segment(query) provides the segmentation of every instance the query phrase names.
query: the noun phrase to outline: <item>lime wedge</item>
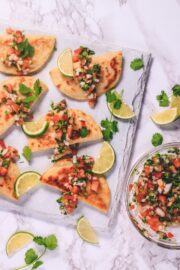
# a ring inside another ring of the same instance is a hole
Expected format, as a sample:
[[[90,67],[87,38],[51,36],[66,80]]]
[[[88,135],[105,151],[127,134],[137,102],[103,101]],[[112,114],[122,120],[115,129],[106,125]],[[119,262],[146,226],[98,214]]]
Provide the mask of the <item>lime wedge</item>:
[[[157,124],[160,125],[164,125],[169,124],[175,121],[178,115],[177,108],[170,108],[172,109],[163,110],[165,111],[155,113],[151,115],[151,119]]]
[[[172,95],[170,105],[171,108],[177,108],[177,112],[178,111],[177,113],[179,118],[180,114],[180,96],[176,96]]]
[[[113,94],[114,92],[116,96],[120,99],[122,103],[119,109],[115,109],[114,106],[115,102],[108,103],[108,107],[111,113],[118,118],[123,119],[130,119],[134,117],[135,115],[135,114],[132,109],[131,109],[129,105],[128,105],[123,101],[121,96],[117,91],[113,91]]]
[[[25,122],[22,126],[22,128],[24,132],[27,136],[35,138],[36,137],[38,137],[42,136],[48,129],[49,125],[50,124],[46,121],[41,123],[39,122]]]
[[[14,234],[8,239],[6,246],[6,252],[7,256],[11,256],[14,253],[28,244],[32,241],[34,237],[33,234],[32,234],[28,232],[18,232]]]
[[[59,55],[57,63],[59,69],[62,74],[68,77],[73,77],[73,69],[72,54],[72,50],[68,48],[69,49],[66,49]]]
[[[34,171],[29,171],[22,173],[16,180],[14,187],[14,191],[17,198],[21,197],[23,194],[27,192],[35,186],[39,185],[40,183],[40,179],[41,175],[38,173]]]
[[[94,244],[98,244],[98,241],[97,236],[94,230],[91,226],[87,219],[86,218],[82,216],[82,217],[78,219],[77,223],[77,227],[76,228],[78,233],[82,240],[83,240],[89,243]]]
[[[101,145],[100,153],[98,158],[95,162],[93,168],[93,172],[97,174],[101,174],[105,173],[110,170],[113,166],[115,162],[115,154],[114,150],[111,145],[107,142],[103,142],[102,147]]]

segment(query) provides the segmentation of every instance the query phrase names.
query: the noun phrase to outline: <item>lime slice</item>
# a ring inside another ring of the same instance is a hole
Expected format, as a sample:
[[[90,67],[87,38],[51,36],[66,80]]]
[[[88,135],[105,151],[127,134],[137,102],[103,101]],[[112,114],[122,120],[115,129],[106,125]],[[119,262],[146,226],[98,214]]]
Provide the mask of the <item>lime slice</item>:
[[[89,243],[94,244],[98,244],[98,241],[97,236],[94,230],[91,226],[87,219],[86,218],[82,216],[82,217],[78,219],[77,223],[77,227],[76,228],[78,233],[82,240],[83,240]]]
[[[163,125],[169,124],[176,120],[177,116],[178,116],[177,113],[177,108],[170,108],[172,109],[163,110],[165,111],[155,113],[151,115],[151,118],[156,124]]]
[[[180,96],[176,96],[172,95],[171,100],[170,107],[173,108],[177,108],[178,113],[177,111],[178,116],[180,116]]]
[[[7,256],[11,256],[14,253],[28,244],[32,241],[34,237],[33,234],[32,234],[28,232],[18,232],[14,234],[8,239],[6,246],[6,252]]]
[[[46,121],[41,123],[39,122],[25,122],[22,126],[22,128],[25,134],[30,137],[34,137],[33,138],[41,136],[48,130],[49,125],[50,124]]]
[[[95,162],[93,168],[93,172],[97,174],[101,174],[105,173],[110,170],[113,166],[115,162],[115,154],[114,150],[111,145],[107,142],[103,142],[102,147],[101,145],[100,153],[98,158]]]
[[[73,69],[72,54],[72,50],[68,48],[69,49],[66,49],[59,55],[57,63],[59,69],[62,74],[68,77],[73,77]]]
[[[17,198],[21,197],[23,194],[27,192],[35,186],[38,186],[36,185],[40,184],[40,179],[41,175],[38,173],[34,171],[28,171],[23,173],[16,179],[16,181],[14,187],[14,191]]]
[[[128,105],[124,102],[123,101],[121,96],[117,91],[113,91],[113,94],[114,92],[116,96],[120,99],[122,103],[120,108],[115,110],[114,105],[115,102],[108,103],[108,107],[111,113],[118,118],[123,119],[130,119],[134,117],[135,115],[135,114],[132,109],[131,109],[129,105]]]

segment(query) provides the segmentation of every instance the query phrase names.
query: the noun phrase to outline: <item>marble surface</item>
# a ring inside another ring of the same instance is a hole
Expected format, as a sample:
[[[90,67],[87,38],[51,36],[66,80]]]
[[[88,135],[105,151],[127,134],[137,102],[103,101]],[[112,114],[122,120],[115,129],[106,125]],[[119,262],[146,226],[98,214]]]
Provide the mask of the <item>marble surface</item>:
[[[43,27],[49,30],[55,30],[60,28],[71,34],[87,36],[92,39],[119,44],[125,47],[129,47],[152,52],[154,58],[142,110],[131,160],[131,164],[145,151],[152,148],[150,140],[153,132],[162,132],[165,142],[177,141],[180,137],[180,127],[178,122],[169,129],[162,129],[153,124],[149,118],[152,111],[158,108],[155,96],[163,89],[169,93],[173,83],[180,83],[180,56],[179,52],[180,42],[180,0],[110,0],[78,0],[0,0],[0,19],[11,25],[16,24],[31,28]],[[5,254],[5,244],[9,236],[16,230],[27,230],[39,234],[47,234],[56,233],[59,240],[59,247],[56,252],[45,256],[45,263],[41,270],[61,269],[66,270],[141,270],[180,270],[180,251],[167,250],[154,245],[141,237],[131,224],[123,207],[117,217],[117,223],[110,235],[100,235],[100,245],[95,247],[82,242],[74,229],[43,222],[19,215],[4,212],[0,212],[0,270],[6,270],[13,269],[13,265],[22,265],[22,257],[17,255],[10,259]]]

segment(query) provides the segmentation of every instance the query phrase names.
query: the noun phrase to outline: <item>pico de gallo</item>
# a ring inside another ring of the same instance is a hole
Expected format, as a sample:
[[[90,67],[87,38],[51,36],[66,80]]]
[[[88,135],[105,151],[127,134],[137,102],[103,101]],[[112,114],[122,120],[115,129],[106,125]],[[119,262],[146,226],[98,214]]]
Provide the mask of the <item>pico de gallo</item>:
[[[70,147],[69,140],[74,140],[81,137],[83,138],[89,135],[91,131],[87,128],[86,123],[82,118],[80,121],[77,126],[76,120],[76,116],[75,113],[70,115],[69,115],[66,102],[65,100],[64,100],[59,103],[55,105],[53,102],[51,105],[51,110],[47,115],[47,120],[53,127],[55,131],[55,139],[58,145],[58,147],[54,149],[54,154],[52,158],[53,162],[57,161],[59,156],[66,151],[67,147]],[[72,154],[76,154],[76,147],[72,147],[71,150],[73,150]]]
[[[4,183],[4,179],[5,177],[8,173],[8,169],[10,165],[11,162],[15,162],[19,157],[18,151],[14,148],[11,146],[6,147],[6,146],[3,140],[0,140],[0,185],[1,187]]]
[[[73,58],[73,62],[79,62],[80,66],[79,67],[75,69],[75,78],[77,78],[79,82],[80,88],[87,93],[88,102],[90,107],[94,107],[96,103],[97,99],[97,93],[96,91],[97,85],[100,81],[101,77],[101,66],[98,64],[92,64],[92,57],[95,53],[95,52],[86,47],[81,46],[81,47],[75,50],[74,51]]]
[[[8,108],[4,111],[5,115],[5,119],[7,120],[13,116],[15,116],[15,124],[19,126],[23,124],[24,120],[31,120],[32,118],[32,114],[30,114],[30,111],[32,103],[33,102],[37,99],[40,94],[42,89],[41,90],[40,81],[36,80],[32,89],[28,87],[23,83],[19,83],[19,88],[17,91],[17,86],[9,83],[3,86],[5,91],[0,92],[0,105],[4,103],[7,107]]]
[[[70,168],[63,168],[61,173],[65,176],[63,178],[60,182],[59,185],[61,185],[61,189],[64,190],[61,197],[56,201],[60,204],[60,209],[63,214],[71,214],[77,206],[78,204],[78,196],[83,196],[85,197],[92,193],[97,193],[100,187],[100,183],[97,176],[93,174],[92,169],[94,163],[94,159],[90,156],[86,155],[80,156],[82,157],[73,156],[72,160],[73,164]]]
[[[22,31],[18,30],[14,30],[10,28],[9,28],[5,30],[7,31],[6,32],[10,37],[10,41],[8,42],[9,48],[6,55],[5,59],[1,59],[1,60],[5,66],[10,67],[14,67],[16,68],[19,75],[26,75],[29,73],[31,65],[32,65],[32,58],[34,54],[35,50],[34,48],[29,42],[27,38]]]
[[[134,193],[133,201],[137,203],[141,218],[143,222],[148,224],[151,228],[153,230],[161,234],[163,239],[174,237],[172,233],[165,233],[164,232],[162,236],[162,230],[168,226],[173,225],[180,225],[180,149],[174,147],[173,149],[164,154],[157,153],[146,161],[136,183],[130,185],[129,187],[130,191],[133,187]],[[134,205],[129,205],[130,209],[133,209]]]

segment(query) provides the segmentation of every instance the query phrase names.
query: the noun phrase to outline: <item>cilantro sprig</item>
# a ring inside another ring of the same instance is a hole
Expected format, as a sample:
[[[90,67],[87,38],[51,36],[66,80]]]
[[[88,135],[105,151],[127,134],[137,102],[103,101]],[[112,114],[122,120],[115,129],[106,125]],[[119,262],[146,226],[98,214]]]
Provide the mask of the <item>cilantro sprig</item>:
[[[164,107],[168,106],[169,104],[169,99],[165,91],[163,89],[160,94],[161,95],[157,95],[156,98],[159,103],[159,106]]]
[[[101,127],[103,128],[102,131],[103,137],[105,141],[111,141],[113,138],[113,134],[118,132],[118,122],[114,120],[112,120],[112,114],[110,119],[107,118],[101,121]]]
[[[25,105],[29,105],[32,102],[36,100],[39,95],[41,94],[42,88],[40,84],[40,80],[38,79],[37,79],[34,84],[32,90],[31,88],[26,86],[25,84],[21,83],[19,85],[19,91],[21,94],[25,96],[24,100],[23,98],[23,102]]]
[[[25,265],[15,269],[18,270],[26,268],[32,266],[31,270],[36,269],[42,265],[44,261],[40,260],[43,257],[47,250],[48,250],[52,251],[56,249],[58,245],[58,242],[56,236],[52,234],[53,235],[46,236],[48,237],[36,236],[33,239],[33,240],[37,245],[45,247],[43,251],[39,256],[36,251],[32,248],[26,251],[24,259],[26,265]]]
[[[26,58],[27,57],[32,57],[34,54],[35,50],[33,46],[31,46],[28,40],[29,39],[24,39],[26,40],[18,44],[17,45],[18,51],[20,51],[20,55],[22,59]]]
[[[130,64],[131,70],[132,68],[135,72],[136,71],[144,67],[144,64],[143,59],[139,58],[135,58],[137,59],[132,60]]]
[[[153,134],[151,141],[152,145],[156,147],[162,144],[163,140],[163,136],[159,133],[154,133],[156,134]]]
[[[116,109],[120,109],[120,108],[122,104],[122,102],[120,98],[111,90],[112,91],[108,91],[106,94],[106,101],[109,103],[113,103],[113,108]]]
[[[172,89],[174,97],[175,96],[180,96],[180,85],[179,84],[175,84],[177,85],[174,85]]]

